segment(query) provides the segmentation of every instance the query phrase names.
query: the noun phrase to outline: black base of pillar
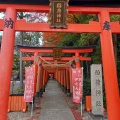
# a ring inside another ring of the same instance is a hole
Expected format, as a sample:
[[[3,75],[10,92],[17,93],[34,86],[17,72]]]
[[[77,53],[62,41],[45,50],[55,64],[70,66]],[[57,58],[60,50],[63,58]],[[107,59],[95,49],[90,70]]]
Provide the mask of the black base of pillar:
[[[39,94],[39,92],[36,92],[36,97],[40,97]]]
[[[71,94],[70,93],[70,89],[67,89],[67,96],[71,97],[70,96]]]
[[[64,90],[64,86],[62,84],[61,88],[63,92]]]
[[[33,105],[35,102],[35,95],[33,98]],[[29,102],[29,104],[32,104],[32,102]]]
[[[67,93],[67,89],[68,88],[64,87],[64,93]]]
[[[39,93],[39,95],[41,98],[43,93],[42,89],[41,89]]]
[[[43,86],[42,89],[43,92],[45,92],[45,86]]]
[[[69,97],[73,97],[73,94],[71,92]]]
[[[60,88],[62,88],[62,84],[60,84]]]
[[[67,93],[70,93],[70,89],[67,89]]]
[[[62,86],[60,85],[62,84],[58,83],[60,87]]]

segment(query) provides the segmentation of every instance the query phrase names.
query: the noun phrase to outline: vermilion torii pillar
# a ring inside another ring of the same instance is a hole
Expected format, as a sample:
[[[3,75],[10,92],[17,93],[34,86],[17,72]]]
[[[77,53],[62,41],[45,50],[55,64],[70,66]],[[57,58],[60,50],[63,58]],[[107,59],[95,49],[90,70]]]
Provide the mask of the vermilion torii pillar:
[[[37,76],[38,66],[36,62],[35,61],[34,59],[34,65],[35,70],[34,71],[34,97],[36,94],[36,88]],[[37,56],[38,56],[38,52],[35,52],[34,54],[34,58]]]
[[[42,91],[43,85],[43,75],[44,71],[42,67],[42,64],[40,64],[41,69],[40,76],[41,74],[40,81],[40,90],[39,88],[40,93],[39,91],[40,97],[41,97],[43,93],[43,89]]]
[[[61,85],[63,91],[64,83],[64,70],[61,70],[62,78],[61,77],[62,81],[61,79]]]
[[[4,28],[2,42],[1,51],[0,55],[1,53],[0,66],[0,120],[6,120],[7,118],[8,104],[10,89],[10,85],[12,69],[13,57],[14,49],[14,45],[15,35],[14,26],[16,19],[16,10],[10,7],[6,9],[6,12],[4,24]]]
[[[106,10],[102,10],[104,11],[101,11],[100,15],[101,27],[102,31],[100,35],[101,39],[101,44],[102,60],[103,64],[104,78],[106,94],[107,105],[108,117],[109,120],[120,120],[120,100],[118,86],[117,76],[116,69],[114,53],[112,39],[112,34],[111,30],[110,21],[109,12]],[[104,25],[106,24],[107,26]]]
[[[38,65],[38,71],[37,76],[36,89],[36,96],[39,97],[40,95],[40,87],[41,83],[40,85],[41,81],[41,77],[42,73],[41,75],[42,71],[42,60],[39,60]]]
[[[76,64],[76,68],[80,68],[80,61],[77,61]],[[76,52],[75,55],[76,58],[80,57],[79,52]]]
[[[68,76],[70,76],[69,72],[69,68],[66,68],[66,81],[67,93],[68,97],[70,94],[70,77]]]

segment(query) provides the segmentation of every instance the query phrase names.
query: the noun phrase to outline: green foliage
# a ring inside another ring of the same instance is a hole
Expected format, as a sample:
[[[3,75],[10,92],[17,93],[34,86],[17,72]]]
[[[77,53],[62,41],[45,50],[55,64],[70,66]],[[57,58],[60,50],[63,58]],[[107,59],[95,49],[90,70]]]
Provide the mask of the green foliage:
[[[96,40],[100,37],[99,36],[98,34],[91,34],[85,33],[79,34],[81,33],[76,33],[72,34],[74,33],[68,33],[70,34],[66,34],[64,38],[58,45],[58,46],[69,47],[67,46],[72,46],[76,47],[89,45],[93,44],[91,45],[95,44]],[[80,23],[84,24],[88,24],[90,20],[91,22],[91,20],[94,21],[98,21],[98,19],[97,15],[93,14],[87,14],[89,15],[83,14],[73,14],[74,22],[78,24]]]
[[[91,95],[91,82],[89,77],[87,77],[87,78],[83,80],[83,102],[85,102],[85,96],[87,96]]]
[[[92,56],[92,62],[95,64],[101,64],[102,62],[101,57],[102,59],[101,54],[101,49],[99,41],[98,42],[96,46],[95,52],[93,52],[91,58]]]
[[[19,88],[17,89],[12,91],[12,94],[24,94],[24,89]]]
[[[89,77],[88,76],[85,80],[84,78],[83,85],[83,93],[84,97],[86,95],[91,95],[91,81]]]
[[[98,34],[94,34],[88,33],[89,34],[85,33],[82,33],[79,39],[79,46],[84,46],[95,45],[99,38],[99,35]]]
[[[63,47],[67,47],[71,46],[78,47],[79,43],[78,45],[78,39],[80,38],[80,34],[75,33],[77,34],[68,33],[70,34],[66,34],[64,38],[58,45],[58,46]]]
[[[14,59],[13,66],[13,70],[19,70],[19,63],[20,65],[19,55],[14,55]]]
[[[116,21],[120,21],[120,15],[116,15],[112,14],[111,16],[110,14],[110,21],[112,22]]]
[[[75,14],[73,15],[74,17],[74,21],[77,23],[81,23],[88,24],[90,20],[91,21],[98,21],[98,16],[95,14]]]
[[[22,44],[21,38],[21,33],[19,32],[16,37],[16,44],[21,44],[28,46],[41,46],[40,43],[40,39],[42,39],[42,37],[41,32],[23,32],[23,42]]]

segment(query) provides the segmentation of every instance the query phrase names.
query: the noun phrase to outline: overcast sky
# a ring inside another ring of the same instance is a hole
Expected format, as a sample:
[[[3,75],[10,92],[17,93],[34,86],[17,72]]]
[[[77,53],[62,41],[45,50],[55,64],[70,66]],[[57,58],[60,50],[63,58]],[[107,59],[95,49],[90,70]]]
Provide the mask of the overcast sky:
[[[0,13],[0,18],[3,18],[4,16],[4,14],[2,13]]]

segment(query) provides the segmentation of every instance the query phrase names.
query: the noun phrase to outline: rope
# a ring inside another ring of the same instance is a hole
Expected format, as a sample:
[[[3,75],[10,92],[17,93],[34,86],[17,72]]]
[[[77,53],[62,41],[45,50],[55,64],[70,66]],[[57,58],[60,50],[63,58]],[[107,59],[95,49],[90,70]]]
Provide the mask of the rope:
[[[74,61],[74,60],[77,61],[79,60],[79,58],[75,58],[64,64],[54,64],[45,60],[40,56],[41,60],[42,60],[46,63],[52,66],[58,66],[56,67],[61,66],[63,66],[68,65]]]

